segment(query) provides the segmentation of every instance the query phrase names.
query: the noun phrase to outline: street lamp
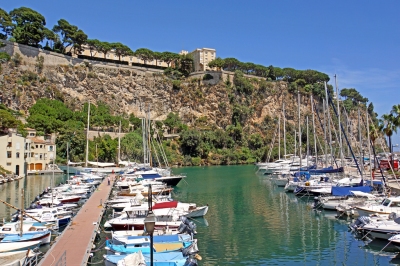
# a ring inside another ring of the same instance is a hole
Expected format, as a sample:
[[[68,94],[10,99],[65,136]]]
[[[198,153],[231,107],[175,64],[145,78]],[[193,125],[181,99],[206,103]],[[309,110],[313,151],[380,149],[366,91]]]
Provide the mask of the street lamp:
[[[156,217],[152,211],[152,189],[151,185],[149,185],[148,190],[148,214],[144,220],[144,224],[146,232],[149,234],[150,238],[150,266],[153,266],[153,235],[155,227],[155,224],[157,220]]]

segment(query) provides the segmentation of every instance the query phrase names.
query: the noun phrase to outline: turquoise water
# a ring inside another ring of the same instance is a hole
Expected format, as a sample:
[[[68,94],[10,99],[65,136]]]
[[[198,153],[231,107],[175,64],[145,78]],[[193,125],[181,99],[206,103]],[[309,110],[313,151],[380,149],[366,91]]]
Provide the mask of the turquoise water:
[[[357,240],[348,232],[347,221],[335,219],[336,212],[317,212],[310,208],[311,202],[297,198],[292,194],[287,194],[280,188],[274,186],[267,177],[256,175],[254,166],[215,166],[211,167],[195,167],[174,169],[174,173],[187,173],[186,182],[180,182],[174,193],[175,198],[184,202],[194,202],[200,205],[210,204],[209,212],[203,220],[197,220],[197,226],[200,254],[204,258],[200,265],[388,265],[400,262],[396,257],[398,250],[391,245],[384,252],[379,251],[388,243],[384,242],[375,242],[369,243]]]
[[[211,167],[195,167],[174,169],[174,173],[185,173],[189,176],[174,189],[174,198],[184,202],[195,202],[199,206],[209,204],[209,212],[204,219],[196,219],[199,243],[200,255],[204,258],[198,265],[392,265],[400,263],[400,259],[396,259],[397,249],[390,245],[383,252],[379,251],[388,243],[376,241],[370,243],[356,240],[347,229],[348,221],[335,219],[335,212],[315,212],[310,207],[311,202],[297,198],[292,194],[287,194],[280,188],[275,187],[266,177],[256,175],[254,166],[215,166]],[[0,185],[0,198],[19,207],[21,187],[25,189],[25,206],[27,207],[34,198],[52,183],[52,175],[32,176],[10,183]],[[0,203],[0,218],[7,218],[14,212]],[[102,248],[93,258],[93,262],[101,262],[104,251]],[[55,184],[65,181],[66,175],[56,175],[54,179]],[[101,238],[96,241],[97,246],[103,243],[106,235],[102,233]],[[103,222],[108,218],[104,217]]]

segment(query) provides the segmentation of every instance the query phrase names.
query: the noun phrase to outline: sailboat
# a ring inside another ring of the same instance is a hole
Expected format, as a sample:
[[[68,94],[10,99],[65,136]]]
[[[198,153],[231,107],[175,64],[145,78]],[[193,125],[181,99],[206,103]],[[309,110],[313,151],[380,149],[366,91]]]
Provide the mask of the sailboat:
[[[124,171],[126,167],[121,168],[114,163],[88,161],[89,147],[89,139],[90,117],[90,100],[88,103],[88,115],[87,119],[86,138],[86,143],[85,162],[76,163],[68,161],[68,169],[73,173],[88,172],[86,173],[94,172],[106,174],[114,173]],[[119,126],[118,143],[118,161],[120,161],[120,144],[121,126],[121,122]],[[95,166],[90,168],[88,165]],[[84,167],[80,166],[84,163]]]

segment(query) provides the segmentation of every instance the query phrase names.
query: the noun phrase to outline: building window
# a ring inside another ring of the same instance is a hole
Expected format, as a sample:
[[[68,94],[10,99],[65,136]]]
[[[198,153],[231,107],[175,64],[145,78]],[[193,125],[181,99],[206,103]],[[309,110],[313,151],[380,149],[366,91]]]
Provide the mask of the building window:
[[[16,143],[16,150],[19,150],[20,148],[20,143]]]
[[[40,148],[43,148],[43,145],[40,145]]]
[[[12,158],[12,154],[11,151],[7,151],[7,158]]]
[[[25,143],[25,150],[28,150],[29,148],[29,143]]]
[[[12,147],[12,142],[8,142],[7,147]]]
[[[49,151],[53,151],[53,146],[49,146],[48,152]]]
[[[35,136],[35,133],[30,133],[29,136]]]
[[[42,153],[39,155],[39,159],[42,160],[43,158],[43,154]]]
[[[107,54],[107,58],[111,57],[109,56],[111,55]]]
[[[131,63],[133,59],[131,58],[133,57],[130,57],[130,61]]]
[[[16,152],[16,158],[20,158],[20,153],[18,152]]]
[[[38,145],[36,145],[36,148],[38,148]]]

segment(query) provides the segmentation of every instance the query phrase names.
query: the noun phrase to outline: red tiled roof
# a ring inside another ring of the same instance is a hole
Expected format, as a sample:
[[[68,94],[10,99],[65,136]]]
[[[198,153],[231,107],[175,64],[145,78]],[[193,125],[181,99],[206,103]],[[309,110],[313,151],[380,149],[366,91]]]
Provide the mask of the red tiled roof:
[[[29,137],[31,138],[27,137],[33,141],[31,142],[38,143],[45,143],[45,141],[41,139],[34,137]]]

